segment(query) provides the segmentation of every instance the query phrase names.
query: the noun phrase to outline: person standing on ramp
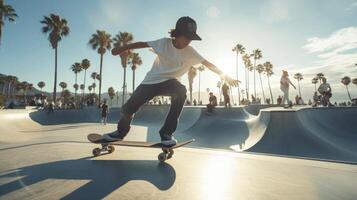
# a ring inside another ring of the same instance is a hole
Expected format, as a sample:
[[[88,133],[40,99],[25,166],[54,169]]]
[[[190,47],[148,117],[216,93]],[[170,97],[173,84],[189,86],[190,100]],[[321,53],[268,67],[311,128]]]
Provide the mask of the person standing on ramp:
[[[179,82],[181,76],[188,72],[189,68],[194,65],[202,64],[225,80],[230,85],[236,85],[240,82],[224,75],[222,71],[201,56],[194,48],[189,45],[192,40],[201,40],[196,31],[196,22],[191,18],[187,16],[178,19],[175,29],[171,30],[170,34],[171,38],[164,38],[148,42],[138,42],[118,47],[112,48],[112,55],[128,55],[128,50],[146,48],[150,47],[157,56],[150,71],[146,75],[144,79],[121,109],[122,115],[117,127],[117,131],[112,133],[104,134],[103,138],[109,142],[121,140],[126,136],[130,129],[130,124],[134,115],[142,105],[156,96],[168,95],[171,96],[171,104],[170,109],[163,126],[159,131],[162,145],[169,147],[177,144],[177,140],[172,136],[177,127],[178,121],[180,115],[186,100],[186,87]]]

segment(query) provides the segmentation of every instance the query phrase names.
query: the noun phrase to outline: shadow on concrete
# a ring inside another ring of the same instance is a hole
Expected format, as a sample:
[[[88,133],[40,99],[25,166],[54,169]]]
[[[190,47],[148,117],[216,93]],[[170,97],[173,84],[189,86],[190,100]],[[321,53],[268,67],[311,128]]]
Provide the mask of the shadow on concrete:
[[[28,144],[17,146],[8,147],[4,148],[0,148],[0,152],[1,151],[7,150],[20,148],[32,146],[51,144],[57,144],[66,143],[85,144],[90,144],[91,142],[87,141],[89,142],[77,141],[56,141],[54,142],[41,142]]]
[[[31,185],[35,184],[48,179],[81,180],[90,181],[62,198],[63,199],[102,199],[131,180],[143,180],[151,183],[157,188],[161,190],[167,190],[174,184],[176,177],[176,173],[174,169],[171,165],[152,160],[90,160],[91,156],[77,160],[65,160],[40,164],[25,167],[17,169],[9,173],[0,176],[0,178],[5,177],[23,177],[19,179],[0,186],[0,196],[2,196],[25,187],[31,190]]]

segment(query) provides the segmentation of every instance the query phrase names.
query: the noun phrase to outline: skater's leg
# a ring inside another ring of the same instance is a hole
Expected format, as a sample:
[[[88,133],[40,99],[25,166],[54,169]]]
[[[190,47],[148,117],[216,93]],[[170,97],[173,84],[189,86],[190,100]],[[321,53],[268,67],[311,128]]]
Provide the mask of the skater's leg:
[[[130,129],[130,126],[133,116],[143,104],[150,100],[155,96],[157,95],[157,88],[153,85],[139,85],[127,102],[123,105],[121,111],[122,115],[118,123],[116,132],[109,134],[105,134],[104,137],[107,141],[114,140],[122,139],[126,136]]]
[[[170,146],[171,145],[175,145],[177,141],[172,137],[172,135],[176,129],[178,124],[179,117],[183,108],[187,96],[186,95],[187,90],[186,90],[185,86],[176,80],[172,80],[168,82],[167,81],[166,85],[163,85],[163,92],[168,92],[171,97],[171,104],[170,109],[163,126],[160,130],[159,132],[162,140],[162,144]]]

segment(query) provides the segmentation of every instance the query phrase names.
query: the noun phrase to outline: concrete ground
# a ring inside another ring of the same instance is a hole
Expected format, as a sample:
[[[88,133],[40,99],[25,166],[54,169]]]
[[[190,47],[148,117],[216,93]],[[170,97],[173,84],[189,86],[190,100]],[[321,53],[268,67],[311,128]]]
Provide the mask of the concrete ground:
[[[350,162],[343,163],[317,160],[313,158],[300,158],[283,155],[262,154],[253,152],[245,153],[237,153],[224,148],[208,148],[200,145],[180,148],[176,150],[173,158],[164,163],[160,163],[157,159],[159,149],[128,147],[116,147],[116,151],[111,154],[93,158],[90,151],[98,145],[88,143],[86,138],[87,134],[92,132],[103,133],[114,131],[116,127],[116,123],[111,123],[105,126],[87,119],[88,122],[76,122],[70,123],[71,120],[49,125],[30,117],[31,110],[8,110],[0,112],[0,175],[0,199],[156,199],[290,199],[357,199],[357,166]],[[127,139],[144,141],[150,138],[150,127],[144,126],[145,112],[138,119]],[[203,119],[194,111],[185,111],[187,116],[191,116],[198,121]],[[198,124],[192,122],[189,127],[188,123],[182,126],[182,132]],[[252,120],[249,112],[246,116],[247,123]],[[151,125],[155,125],[155,119],[151,119]]]

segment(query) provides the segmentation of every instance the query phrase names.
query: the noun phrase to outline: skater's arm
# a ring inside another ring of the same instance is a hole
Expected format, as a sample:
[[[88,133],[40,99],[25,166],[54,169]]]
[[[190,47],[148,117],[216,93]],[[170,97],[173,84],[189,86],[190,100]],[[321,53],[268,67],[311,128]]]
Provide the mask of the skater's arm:
[[[289,83],[295,88],[293,89],[296,89],[295,85],[289,80],[291,79],[288,79]]]
[[[135,42],[137,43],[132,43],[127,45],[113,48],[111,52],[113,53],[111,54],[115,56],[118,55],[127,50],[135,49],[146,48],[150,46],[146,43],[148,42]]]
[[[224,74],[218,67],[206,60],[205,60],[201,63],[204,65],[213,72],[217,74],[222,78],[220,79],[223,79],[228,82],[229,85],[233,86],[237,86],[240,82],[239,80],[235,80],[230,77],[226,75],[224,75]]]

